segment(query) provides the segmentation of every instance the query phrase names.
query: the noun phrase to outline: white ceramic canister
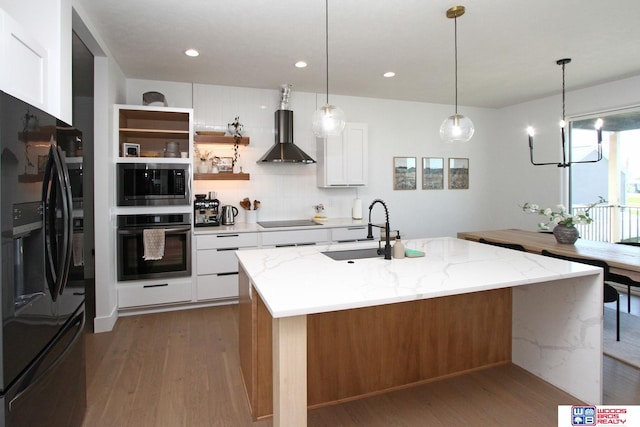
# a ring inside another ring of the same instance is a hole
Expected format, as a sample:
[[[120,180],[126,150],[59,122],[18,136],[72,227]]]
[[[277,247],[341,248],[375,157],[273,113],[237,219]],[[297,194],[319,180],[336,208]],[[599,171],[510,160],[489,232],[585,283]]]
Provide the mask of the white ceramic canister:
[[[355,219],[362,219],[362,202],[360,198],[356,198],[354,201],[352,209],[352,218]]]

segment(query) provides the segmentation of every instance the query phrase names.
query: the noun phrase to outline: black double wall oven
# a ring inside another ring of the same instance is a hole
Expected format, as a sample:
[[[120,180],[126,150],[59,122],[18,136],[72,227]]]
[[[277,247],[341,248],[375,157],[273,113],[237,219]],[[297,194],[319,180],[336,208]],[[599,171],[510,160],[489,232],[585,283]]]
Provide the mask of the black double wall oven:
[[[187,277],[191,275],[191,214],[185,213],[149,214],[118,215],[117,245],[118,249],[118,281]],[[164,254],[158,259],[144,259],[145,230],[156,230],[163,229],[164,241]]]
[[[140,162],[136,163],[119,163],[117,169],[118,189],[117,194],[118,206],[155,207],[159,209],[140,208],[140,212],[117,216],[117,275],[118,281],[179,278],[191,276],[191,240],[192,228],[191,213],[179,212],[182,208],[191,207],[190,174],[190,165],[186,163],[155,163]],[[156,233],[160,232],[163,248],[158,256],[151,258],[146,255],[149,233]],[[167,208],[176,208],[176,212],[167,212]]]

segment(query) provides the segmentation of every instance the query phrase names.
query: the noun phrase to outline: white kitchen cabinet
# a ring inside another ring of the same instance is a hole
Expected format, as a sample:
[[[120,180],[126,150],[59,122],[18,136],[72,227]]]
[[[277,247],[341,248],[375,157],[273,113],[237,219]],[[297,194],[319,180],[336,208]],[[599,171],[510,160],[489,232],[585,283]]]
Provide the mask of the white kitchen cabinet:
[[[207,234],[198,234],[194,235],[193,269],[196,273],[191,283],[191,278],[163,280],[153,280],[122,282],[118,284],[118,298],[119,308],[125,311],[157,311],[167,307],[177,307],[198,304],[216,304],[234,302],[238,299],[238,263],[236,251],[260,248],[300,246],[346,242],[366,239],[367,229],[366,224],[351,224],[337,227],[326,227],[321,225],[299,229],[285,229],[266,231],[233,232],[229,231]]]
[[[204,275],[198,275],[197,277],[196,292],[198,301],[202,301],[222,299],[230,299],[238,297],[238,272],[227,273]]]
[[[238,297],[238,262],[234,251],[245,249],[256,248],[259,244],[258,233],[222,233],[220,234],[202,235],[196,236],[196,297],[197,301],[228,299]]]
[[[368,181],[368,125],[364,123],[347,123],[342,135],[317,139],[317,150],[318,154],[317,165],[317,185],[324,188],[353,186],[366,186]]]
[[[0,89],[20,99],[45,111],[50,111],[48,103],[48,75],[49,55],[47,50],[20,25],[0,8],[0,65]]]
[[[118,287],[118,308],[123,309],[141,307],[150,307],[160,305],[186,303],[191,302],[192,298],[192,282],[190,277],[182,280],[177,279],[162,281],[126,282],[126,285],[123,281]]]

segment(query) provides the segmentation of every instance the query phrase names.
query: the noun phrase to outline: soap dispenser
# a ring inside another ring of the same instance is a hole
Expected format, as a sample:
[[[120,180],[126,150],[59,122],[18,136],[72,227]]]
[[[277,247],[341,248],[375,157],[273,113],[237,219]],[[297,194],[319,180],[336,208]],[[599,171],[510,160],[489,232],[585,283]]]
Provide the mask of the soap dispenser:
[[[398,259],[406,257],[405,256],[405,249],[400,237],[399,231],[397,231],[395,242],[393,246],[393,257]]]

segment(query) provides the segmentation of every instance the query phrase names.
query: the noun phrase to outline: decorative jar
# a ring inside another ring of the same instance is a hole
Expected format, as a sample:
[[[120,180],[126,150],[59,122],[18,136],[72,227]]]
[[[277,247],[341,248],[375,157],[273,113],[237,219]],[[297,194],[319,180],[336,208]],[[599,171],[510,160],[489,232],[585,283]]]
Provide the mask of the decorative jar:
[[[196,168],[198,173],[209,173],[210,167],[209,168],[209,164],[206,160],[202,160],[197,164]]]
[[[553,234],[557,242],[563,244],[574,244],[579,237],[579,232],[575,226],[569,226],[562,224],[557,224],[553,230]]]

